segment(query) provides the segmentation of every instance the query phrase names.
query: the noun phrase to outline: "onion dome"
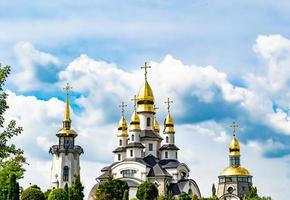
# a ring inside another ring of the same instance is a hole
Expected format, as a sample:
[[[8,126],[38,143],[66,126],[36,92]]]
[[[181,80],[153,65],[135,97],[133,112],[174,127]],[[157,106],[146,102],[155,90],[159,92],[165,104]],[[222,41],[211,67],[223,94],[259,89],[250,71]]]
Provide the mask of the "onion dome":
[[[58,131],[56,135],[59,136],[63,136],[72,137],[70,136],[76,137],[77,135],[76,131],[75,131],[72,129],[71,128],[70,108],[69,97],[69,91],[71,88],[68,83],[64,89],[65,91],[66,89],[66,98],[65,113],[63,123],[63,128]]]
[[[154,132],[159,133],[160,132],[160,128],[158,122],[156,118],[156,116],[154,116],[153,126],[154,130]]]
[[[237,167],[231,166],[229,167],[228,167],[222,171],[220,175],[223,176],[251,176],[250,172],[245,168],[240,166]]]
[[[134,111],[131,117],[130,124],[130,130],[140,130],[140,119],[136,111]]]
[[[119,122],[118,129],[118,136],[123,137],[128,137],[127,126],[126,120],[125,119],[123,115],[122,116]]]
[[[240,147],[238,139],[237,140],[236,136],[234,136],[229,146],[229,155],[232,156],[240,156]]]
[[[174,121],[171,115],[169,114],[171,113],[168,113],[165,120],[164,125],[164,133],[175,133],[174,126]]]
[[[151,88],[147,80],[146,79],[143,85],[139,91],[137,99],[137,112],[150,112],[154,113],[154,96]]]

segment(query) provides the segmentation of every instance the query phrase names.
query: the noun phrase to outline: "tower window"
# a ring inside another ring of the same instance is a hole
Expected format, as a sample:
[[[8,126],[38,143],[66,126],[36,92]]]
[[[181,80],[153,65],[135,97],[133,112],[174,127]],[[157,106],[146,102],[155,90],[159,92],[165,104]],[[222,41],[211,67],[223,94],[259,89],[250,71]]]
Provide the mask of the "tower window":
[[[153,151],[153,144],[151,143],[149,143],[149,151]]]
[[[168,152],[165,152],[165,158],[168,158]]]
[[[178,153],[176,151],[176,159],[178,159]]]
[[[131,138],[132,142],[134,142],[134,135],[132,135]]]
[[[69,181],[69,167],[68,166],[64,166],[63,171],[63,181]]]
[[[133,150],[130,150],[130,156],[133,157]]]
[[[119,146],[122,146],[122,140],[120,138],[119,142]]]
[[[151,126],[151,120],[149,116],[147,119],[147,126]]]
[[[120,162],[121,158],[121,154],[118,154],[118,159]]]
[[[166,136],[166,143],[169,143],[169,138],[170,137]]]

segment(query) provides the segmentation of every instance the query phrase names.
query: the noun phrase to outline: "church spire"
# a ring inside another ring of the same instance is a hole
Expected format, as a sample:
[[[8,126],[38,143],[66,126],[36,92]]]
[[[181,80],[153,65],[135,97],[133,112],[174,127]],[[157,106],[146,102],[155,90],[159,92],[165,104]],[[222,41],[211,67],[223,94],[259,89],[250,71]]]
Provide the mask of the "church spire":
[[[124,110],[125,110],[124,108],[128,106],[122,101],[120,105],[119,106],[121,109],[121,118],[119,122],[118,129],[118,136],[124,137],[128,137],[127,127],[127,123],[124,116]]]
[[[229,155],[232,156],[240,156],[240,147],[238,139],[236,137],[236,129],[239,127],[237,123],[235,122],[234,121],[230,127],[232,128],[232,132],[233,138],[229,146]]]
[[[168,97],[166,102],[163,102],[167,104],[167,108],[168,112],[164,123],[164,133],[175,133],[174,126],[174,121],[170,113],[170,104],[174,103],[172,102],[174,101],[170,100],[170,97],[169,99]]]
[[[69,93],[72,88],[69,84],[68,82],[64,88],[63,88],[66,93],[66,101],[65,112],[64,121],[71,121],[70,116],[70,110],[69,97]]]
[[[154,109],[155,113],[153,123],[154,132],[159,133],[160,131],[159,123],[158,122],[156,118],[156,110],[159,109],[159,108],[154,105]]]
[[[136,111],[137,107],[137,97],[135,94],[133,99],[130,100],[134,101],[134,111],[131,117],[130,124],[130,130],[140,130],[140,118],[137,113]]]

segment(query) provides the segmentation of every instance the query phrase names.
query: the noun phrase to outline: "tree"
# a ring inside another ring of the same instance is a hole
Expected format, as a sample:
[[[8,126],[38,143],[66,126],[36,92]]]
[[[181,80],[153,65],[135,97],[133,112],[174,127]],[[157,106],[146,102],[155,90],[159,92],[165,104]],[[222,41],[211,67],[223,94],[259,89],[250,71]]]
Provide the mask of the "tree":
[[[67,182],[64,187],[64,189],[66,196],[67,200],[71,199],[70,198],[69,196],[70,190],[69,192],[70,188],[68,186]]]
[[[8,191],[7,200],[19,200],[19,185],[16,180],[16,176],[15,174],[11,174],[10,176],[9,185]]]
[[[191,200],[191,198],[187,193],[183,192],[179,195],[179,200]]]
[[[129,195],[128,190],[124,190],[126,191],[124,192],[122,200],[129,200]]]
[[[59,188],[57,189],[53,189],[50,193],[48,199],[49,200],[67,200],[66,191],[65,193],[64,189]]]
[[[69,195],[69,199],[72,200],[83,200],[84,196],[83,192],[84,188],[80,180],[80,176],[78,175],[76,175],[74,179],[74,181],[71,188],[70,187],[71,193],[71,195]]]
[[[255,187],[251,187],[249,195],[246,196],[242,199],[249,200],[271,200],[271,197],[261,197],[258,195],[257,188]]]
[[[177,199],[173,196],[172,192],[169,191],[167,194],[158,196],[158,198],[156,199],[161,200],[175,200]]]
[[[51,191],[51,189],[47,189],[44,193],[45,199],[48,200],[49,195]]]
[[[113,179],[111,176],[107,181],[103,182],[101,182],[97,190],[96,189],[95,198],[97,200],[118,200],[122,199],[125,191],[126,190],[130,191],[127,183],[128,182],[117,179]]]
[[[45,200],[45,197],[41,190],[37,188],[33,187],[30,187],[28,188],[22,192],[21,196],[21,200]]]
[[[16,180],[23,178],[24,171],[24,164],[26,163],[26,159],[23,155],[24,152],[13,144],[9,144],[9,140],[13,137],[18,135],[22,132],[22,128],[16,126],[16,120],[11,120],[5,128],[4,123],[5,121],[3,116],[5,112],[8,107],[6,99],[7,95],[3,89],[5,81],[8,76],[10,72],[10,67],[8,66],[3,67],[2,68],[0,64],[0,126],[1,130],[3,130],[0,134],[0,195],[1,199],[6,199],[9,191],[9,179],[11,174],[16,174]]]
[[[136,195],[139,200],[154,200],[158,195],[158,191],[155,185],[152,183],[148,181],[145,181],[139,185],[137,191],[137,195]]]
[[[215,184],[213,184],[212,187],[212,197],[215,197],[216,195],[216,191]]]

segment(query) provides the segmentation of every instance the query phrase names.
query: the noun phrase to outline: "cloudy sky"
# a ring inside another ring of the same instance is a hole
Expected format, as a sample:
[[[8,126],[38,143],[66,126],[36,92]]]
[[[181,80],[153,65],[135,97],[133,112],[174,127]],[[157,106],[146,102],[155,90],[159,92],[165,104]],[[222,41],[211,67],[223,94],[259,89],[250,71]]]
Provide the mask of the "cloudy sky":
[[[102,167],[112,162],[112,151],[116,145],[117,124],[120,116],[118,105],[123,99],[128,105],[126,112],[127,119],[131,116],[133,107],[130,101],[143,82],[143,73],[140,68],[146,60],[150,62],[149,81],[154,91],[157,106],[160,108],[157,114],[159,122],[163,121],[166,111],[164,101],[168,96],[174,100],[172,111],[176,124],[177,146],[181,149],[180,160],[187,163],[191,170],[191,177],[197,181],[203,195],[210,195],[212,183],[217,183],[217,176],[228,164],[227,150],[231,137],[229,125],[236,120],[240,126],[238,133],[242,148],[242,164],[247,167],[254,177],[254,182],[261,194],[270,196],[278,200],[286,200],[290,195],[290,126],[289,120],[290,98],[290,3],[282,0],[239,0],[230,1],[220,0],[189,0],[179,1],[153,0],[117,1],[109,0],[89,1],[77,0],[73,1],[61,0],[56,2],[32,0],[28,1],[16,0],[7,1],[0,0],[0,63],[12,65],[12,72],[6,84],[10,108],[6,113],[7,119],[16,119],[24,129],[24,133],[13,141],[24,149],[29,162],[23,186],[35,183],[45,189],[49,187],[51,160],[48,150],[51,145],[57,143],[56,132],[61,126],[64,112],[64,94],[61,89],[66,82],[70,82],[73,87],[72,100],[72,113],[73,127],[80,133],[76,142],[83,146],[85,153],[81,159],[81,168],[82,179],[88,192],[93,185]]]

